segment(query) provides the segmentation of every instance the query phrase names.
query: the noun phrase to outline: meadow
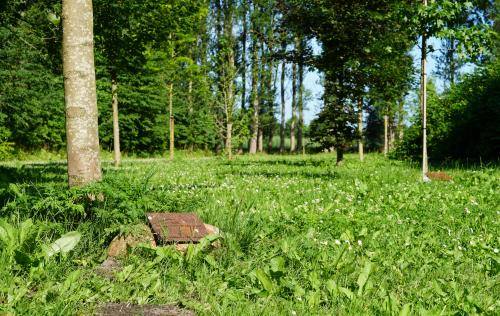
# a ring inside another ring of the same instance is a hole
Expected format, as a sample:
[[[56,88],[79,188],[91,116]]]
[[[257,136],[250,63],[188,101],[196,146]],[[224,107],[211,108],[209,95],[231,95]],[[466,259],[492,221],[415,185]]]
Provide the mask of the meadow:
[[[310,156],[272,156],[238,157],[232,161],[216,157],[180,158],[174,162],[162,160],[125,160],[121,168],[115,168],[109,163],[104,163],[104,181],[89,187],[68,190],[65,165],[59,162],[43,163],[10,162],[0,166],[0,315],[90,315],[104,303],[123,302],[142,304],[176,304],[201,315],[457,315],[477,314],[496,315],[500,312],[500,168],[493,166],[470,168],[451,167],[442,169],[453,177],[453,182],[422,183],[418,166],[369,154],[363,164],[353,155],[348,155],[343,166],[336,166],[333,154]],[[144,223],[147,211],[197,212],[205,222],[218,226],[222,230],[221,248],[213,249],[202,244],[183,255],[168,247],[136,246],[122,262],[123,268],[110,280],[95,273],[95,268],[105,260],[107,247],[116,234],[132,232],[136,224]],[[47,250],[55,240],[70,231],[78,231],[82,238],[73,250],[49,256]]]

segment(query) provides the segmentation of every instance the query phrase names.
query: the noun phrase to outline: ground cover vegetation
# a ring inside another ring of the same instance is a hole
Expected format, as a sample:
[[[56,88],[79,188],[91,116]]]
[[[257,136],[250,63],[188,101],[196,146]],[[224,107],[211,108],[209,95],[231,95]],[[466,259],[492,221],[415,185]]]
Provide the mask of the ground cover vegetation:
[[[231,161],[215,158],[183,159],[174,163],[151,161],[124,161],[121,170],[105,164],[103,182],[87,187],[67,190],[64,164],[2,164],[0,242],[1,248],[0,280],[0,310],[23,314],[88,314],[103,302],[160,303],[180,304],[201,314],[240,315],[378,314],[419,315],[494,314],[500,309],[499,194],[500,173],[497,168],[466,169],[452,168],[445,170],[454,178],[453,182],[420,183],[418,165],[386,160],[380,155],[368,155],[363,164],[353,155],[348,155],[346,165],[335,167],[335,156],[322,154],[317,156],[296,156],[241,158]],[[117,234],[145,221],[144,211],[193,211],[222,230],[221,248],[212,250],[198,245],[186,257],[167,247],[136,247],[123,262],[123,268],[112,281],[97,275],[94,270],[104,259],[108,243]],[[72,251],[47,256],[51,243],[71,231],[79,231],[80,241]],[[89,194],[104,194],[103,200],[89,199]]]

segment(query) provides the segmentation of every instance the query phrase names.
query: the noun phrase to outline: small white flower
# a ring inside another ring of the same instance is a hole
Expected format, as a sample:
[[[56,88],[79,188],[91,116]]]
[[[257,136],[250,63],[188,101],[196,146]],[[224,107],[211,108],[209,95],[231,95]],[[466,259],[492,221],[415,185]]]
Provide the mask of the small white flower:
[[[499,253],[499,249],[498,248],[494,248],[493,251],[496,255],[497,254]]]
[[[467,208],[465,208],[465,212],[466,214],[470,214],[470,210]]]
[[[462,250],[464,249],[460,246],[458,246],[458,250]]]
[[[346,243],[350,245],[350,241],[349,240],[345,240],[345,244]]]
[[[352,246],[349,245],[348,250],[352,250]]]
[[[362,242],[363,241],[359,240],[357,242],[359,246],[362,246]]]
[[[338,245],[342,244],[341,243],[340,240],[336,239],[338,240],[335,240],[335,244]]]
[[[296,316],[297,314],[297,312],[293,310],[292,309],[291,314],[292,316]]]

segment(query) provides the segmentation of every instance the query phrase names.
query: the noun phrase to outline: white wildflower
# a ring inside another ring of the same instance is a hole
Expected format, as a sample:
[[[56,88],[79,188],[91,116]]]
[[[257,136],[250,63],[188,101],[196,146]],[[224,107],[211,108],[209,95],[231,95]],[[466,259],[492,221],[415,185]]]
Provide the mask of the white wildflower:
[[[470,214],[471,213],[469,209],[466,207],[465,209],[465,213],[468,214]]]
[[[493,251],[496,255],[497,254],[499,253],[499,249],[498,248],[494,248]]]
[[[362,242],[363,241],[359,240],[357,242],[359,246],[362,246]]]
[[[335,244],[338,245],[342,244],[341,243],[340,240],[336,239],[338,240],[335,240]]]

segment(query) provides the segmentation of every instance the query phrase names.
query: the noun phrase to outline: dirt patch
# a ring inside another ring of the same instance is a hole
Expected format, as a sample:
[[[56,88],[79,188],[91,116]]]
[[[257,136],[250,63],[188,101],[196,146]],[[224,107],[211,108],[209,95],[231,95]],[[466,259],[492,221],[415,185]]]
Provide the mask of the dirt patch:
[[[95,273],[100,276],[106,278],[110,280],[114,280],[114,273],[122,269],[122,266],[120,262],[113,258],[108,258],[99,266],[94,270]]]
[[[195,316],[194,312],[181,308],[175,305],[142,305],[128,304],[110,303],[103,306],[97,311],[96,315],[101,316],[134,316],[138,315],[151,316]]]
[[[428,172],[426,174],[429,179],[436,181],[451,181],[453,180],[451,176],[444,172]]]

